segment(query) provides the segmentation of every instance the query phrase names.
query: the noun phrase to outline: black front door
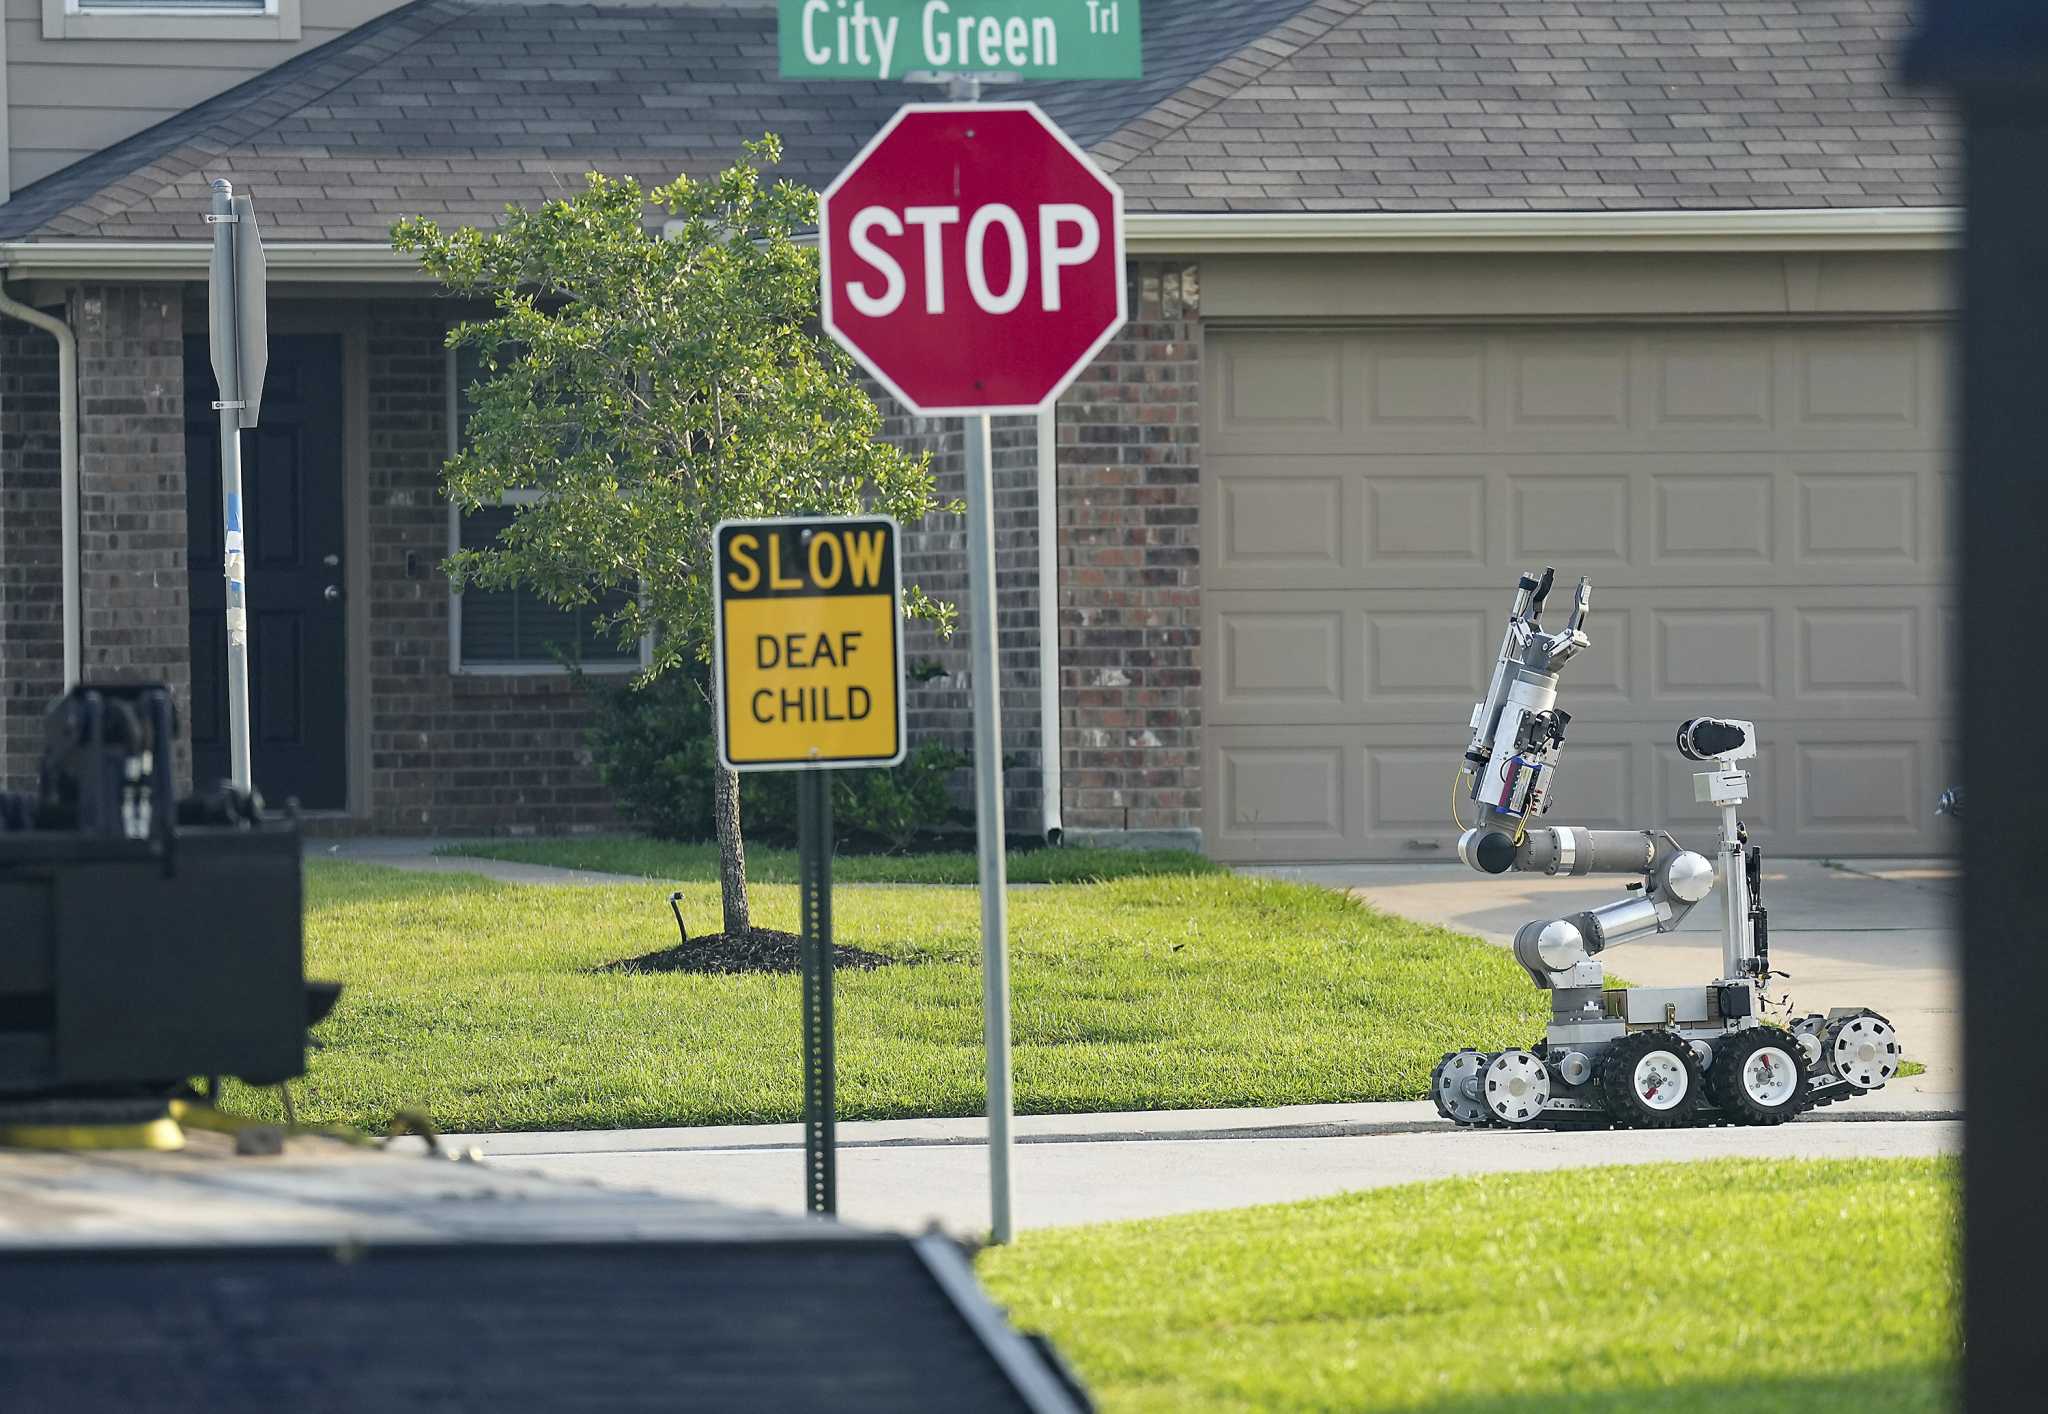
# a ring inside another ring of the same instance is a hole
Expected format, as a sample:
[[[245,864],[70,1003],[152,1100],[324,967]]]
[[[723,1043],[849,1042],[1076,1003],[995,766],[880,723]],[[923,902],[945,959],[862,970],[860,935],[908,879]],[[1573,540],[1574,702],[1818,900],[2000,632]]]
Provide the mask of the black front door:
[[[272,335],[259,427],[242,433],[251,702],[251,744],[253,784],[273,807],[292,797],[307,809],[343,809],[347,803],[342,359],[339,335]],[[217,395],[204,335],[186,338],[185,387],[192,668],[192,732],[196,780],[204,787],[229,775],[218,414],[210,406]]]

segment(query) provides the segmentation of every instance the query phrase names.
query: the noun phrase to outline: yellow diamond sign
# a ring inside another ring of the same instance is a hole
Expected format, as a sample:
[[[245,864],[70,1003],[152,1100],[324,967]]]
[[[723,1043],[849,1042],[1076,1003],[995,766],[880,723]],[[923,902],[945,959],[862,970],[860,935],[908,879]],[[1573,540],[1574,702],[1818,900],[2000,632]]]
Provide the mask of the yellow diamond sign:
[[[733,770],[894,765],[905,755],[898,525],[889,516],[723,521],[715,531],[716,571],[714,586],[715,661],[721,760]]]

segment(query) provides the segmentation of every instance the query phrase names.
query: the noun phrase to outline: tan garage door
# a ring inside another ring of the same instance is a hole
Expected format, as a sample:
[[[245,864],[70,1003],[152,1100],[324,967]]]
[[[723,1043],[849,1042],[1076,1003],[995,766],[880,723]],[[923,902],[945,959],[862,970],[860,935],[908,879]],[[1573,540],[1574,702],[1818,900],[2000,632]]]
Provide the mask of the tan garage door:
[[[1549,819],[1595,826],[1671,825],[1697,837],[1710,812],[1692,803],[1691,765],[1671,745],[1677,723],[1701,712],[1756,719],[1763,743],[1750,827],[1767,847],[1803,854],[1948,853],[1953,841],[1931,810],[1954,765],[1944,723],[1954,627],[1943,587],[1948,567],[1943,332],[1933,325],[1212,331],[1208,338],[1203,533],[1206,836],[1215,855],[1230,860],[1383,860],[1451,857],[1450,792],[1473,702],[1485,685],[1517,570],[1547,564],[1594,579],[1593,648],[1567,669],[1560,703],[1574,714]]]

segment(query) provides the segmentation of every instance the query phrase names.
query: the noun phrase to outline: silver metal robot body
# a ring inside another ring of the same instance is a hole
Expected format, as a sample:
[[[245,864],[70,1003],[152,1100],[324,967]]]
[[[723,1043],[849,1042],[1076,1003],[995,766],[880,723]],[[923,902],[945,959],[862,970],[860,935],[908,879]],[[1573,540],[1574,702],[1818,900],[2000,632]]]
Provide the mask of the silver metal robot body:
[[[1649,1129],[1705,1123],[1776,1124],[1817,1106],[1880,1088],[1897,1072],[1901,1057],[1897,1034],[1885,1018],[1858,1008],[1767,1018],[1769,967],[1767,911],[1761,899],[1761,851],[1750,846],[1740,815],[1751,781],[1742,764],[1758,754],[1754,724],[1738,719],[1696,717],[1679,726],[1677,748],[1707,768],[1694,775],[1696,798],[1717,808],[1722,826],[1713,859],[1683,847],[1667,832],[1542,825],[1571,714],[1557,707],[1560,668],[1589,645],[1590,582],[1581,579],[1564,629],[1546,634],[1540,620],[1555,572],[1521,576],[1487,697],[1474,706],[1461,778],[1478,813],[1457,843],[1460,859],[1480,872],[1634,876],[1620,899],[1563,916],[1529,921],[1514,937],[1513,953],[1534,984],[1552,994],[1551,1023],[1535,1046],[1495,1051],[1467,1048],[1442,1057],[1432,1078],[1432,1095],[1443,1117],[1470,1126],[1594,1121]],[[1621,943],[1672,931],[1719,886],[1724,904],[1721,975],[1695,987],[1609,988],[1600,956]]]

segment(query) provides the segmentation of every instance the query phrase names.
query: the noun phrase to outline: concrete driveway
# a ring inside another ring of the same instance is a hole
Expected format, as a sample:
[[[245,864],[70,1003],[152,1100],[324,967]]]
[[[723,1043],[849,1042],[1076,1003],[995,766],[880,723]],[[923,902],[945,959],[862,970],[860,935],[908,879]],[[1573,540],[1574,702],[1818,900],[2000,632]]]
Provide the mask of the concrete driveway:
[[[1770,913],[1771,960],[1790,977],[1773,982],[1773,995],[1788,994],[1801,1012],[1846,1005],[1869,1006],[1897,1025],[1907,1057],[1927,1065],[1927,1074],[1894,1081],[1890,1089],[1912,1093],[1944,1108],[1961,1108],[1960,985],[1956,921],[1960,874],[1952,861],[1869,860],[1850,862],[1766,858],[1762,892]],[[1522,923],[1538,917],[1554,917],[1623,896],[1621,877],[1566,879],[1519,875],[1482,876],[1456,864],[1302,866],[1247,871],[1341,887],[1377,909],[1484,937],[1505,948]],[[1709,981],[1720,974],[1721,896],[1718,891],[1692,912],[1678,932],[1629,943],[1602,957],[1610,972],[1645,987]]]

